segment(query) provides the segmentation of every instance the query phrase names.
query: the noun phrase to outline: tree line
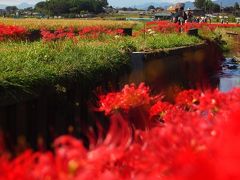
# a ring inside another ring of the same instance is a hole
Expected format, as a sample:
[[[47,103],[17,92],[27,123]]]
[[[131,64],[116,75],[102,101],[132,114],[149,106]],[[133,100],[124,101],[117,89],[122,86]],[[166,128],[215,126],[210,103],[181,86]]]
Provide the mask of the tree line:
[[[36,4],[35,6],[35,10],[38,12],[45,14],[54,15],[73,14],[79,14],[82,12],[100,13],[103,12],[103,8],[107,6],[108,4],[107,0],[46,0],[48,1],[43,1]]]
[[[42,1],[36,4],[34,8],[27,8],[23,10],[19,10],[21,14],[21,11],[36,12],[40,13],[44,15],[53,16],[57,16],[73,14],[74,15],[85,13],[93,13],[97,14],[103,12],[104,12],[104,8],[108,6],[108,4],[107,0],[45,0],[47,1]],[[218,4],[211,0],[195,0],[193,5],[197,8],[204,10],[210,13],[215,12],[219,12],[234,13],[235,15],[239,14],[240,9],[237,1],[234,5],[235,6],[226,7],[222,7]],[[17,7],[15,6],[9,6],[5,9],[8,15],[9,14],[14,14],[18,11],[19,11]],[[122,10],[136,10],[138,9],[128,8],[122,8]],[[156,9],[155,8],[154,6],[149,6],[148,10],[152,9]]]
[[[222,7],[218,4],[211,0],[195,0],[194,2],[194,6],[197,8],[204,10],[206,11],[204,12],[221,12],[222,10],[228,12],[233,12],[237,10],[239,10],[239,5],[237,1],[234,5],[235,6],[226,7],[224,8]]]

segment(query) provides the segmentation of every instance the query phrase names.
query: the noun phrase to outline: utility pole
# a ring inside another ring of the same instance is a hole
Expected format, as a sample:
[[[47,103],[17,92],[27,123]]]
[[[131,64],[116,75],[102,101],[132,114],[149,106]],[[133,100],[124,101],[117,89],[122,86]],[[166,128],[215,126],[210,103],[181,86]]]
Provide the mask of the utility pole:
[[[209,0],[205,0],[205,4],[204,2],[205,8],[205,13],[207,13],[207,9],[209,5]]]
[[[47,7],[48,11],[48,18],[50,18],[50,13],[49,0],[46,0]]]
[[[205,14],[206,12],[206,8],[207,10],[206,5],[207,7],[207,1],[205,1],[204,6],[205,4],[204,10],[205,8]]]

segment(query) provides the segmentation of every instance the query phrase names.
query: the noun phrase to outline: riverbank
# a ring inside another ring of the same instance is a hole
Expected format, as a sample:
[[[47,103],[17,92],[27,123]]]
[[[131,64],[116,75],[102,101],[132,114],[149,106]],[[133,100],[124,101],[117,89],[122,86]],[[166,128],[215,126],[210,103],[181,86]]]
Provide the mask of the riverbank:
[[[213,88],[217,88],[218,80],[209,85],[209,76],[218,70],[221,59],[221,52],[217,46],[213,44],[200,44],[168,49],[157,49],[153,52],[148,51],[144,52],[132,52],[119,50],[119,54],[128,54],[125,60],[128,60],[126,64],[121,61],[124,56],[119,56],[119,61],[112,64],[108,57],[118,57],[115,53],[116,49],[112,52],[104,46],[95,49],[92,63],[89,62],[89,56],[84,56],[86,65],[79,66],[75,66],[75,71],[68,72],[50,77],[47,72],[49,79],[36,79],[35,83],[28,87],[27,91],[21,87],[15,86],[3,89],[2,93],[9,93],[9,96],[1,96],[0,107],[0,129],[3,129],[6,136],[10,138],[9,143],[11,147],[22,146],[18,140],[19,138],[24,139],[24,142],[37,150],[39,137],[44,142],[47,148],[51,148],[52,139],[61,135],[70,133],[83,138],[89,128],[96,125],[95,119],[102,123],[102,114],[98,112],[98,105],[97,100],[101,94],[118,90],[126,84],[133,82],[137,84],[143,81],[152,88],[152,94],[162,92],[165,100],[172,102],[175,98],[177,93],[185,89],[194,88],[204,89],[208,87]],[[58,60],[59,66],[52,65],[57,70],[67,68],[65,60],[61,63],[62,58]],[[102,51],[113,53],[109,56],[107,56],[103,59],[99,59]],[[60,53],[55,57],[65,56],[58,49],[52,52],[54,55]],[[25,64],[26,67],[32,67],[33,71],[37,68],[31,64]],[[104,60],[111,64],[105,63],[100,67],[98,63]],[[15,76],[17,84],[25,81],[19,81],[19,76]],[[41,58],[50,67],[51,63]],[[80,72],[81,68],[86,68],[85,71]],[[82,49],[72,49],[78,52]],[[34,74],[32,74],[29,79],[34,78]],[[106,127],[106,122],[102,125]],[[73,56],[79,58],[81,56]],[[42,77],[38,75],[36,78]],[[69,58],[68,60],[74,61]]]
[[[208,33],[200,31],[200,35],[205,39],[210,39],[211,41],[215,41],[226,55],[231,54],[231,56],[235,56],[240,57],[240,28],[238,27],[234,27],[236,28],[226,28],[228,29],[221,28],[217,28],[215,31],[209,32]]]
[[[70,40],[65,40],[53,42],[0,42],[0,60],[1,64],[0,69],[0,76],[1,98],[6,93],[15,98],[19,98],[15,92],[21,92],[24,94],[34,94],[42,87],[49,86],[55,86],[69,80],[70,81],[74,80],[79,82],[88,81],[91,86],[96,86],[99,82],[103,80],[106,74],[111,74],[112,77],[119,76],[121,72],[125,73],[130,66],[130,53],[134,51],[150,51],[156,49],[161,49],[193,45],[204,41],[192,36],[173,34],[167,34],[165,35],[160,35],[144,37],[120,37],[89,40],[81,39],[77,42]]]
[[[154,91],[161,89],[166,88],[165,97],[176,94],[176,91],[186,88],[198,88],[194,83],[201,84],[204,80],[204,85],[207,76],[218,68],[221,52],[216,45],[214,40],[212,44],[198,37],[193,36],[189,36],[185,33],[160,33],[150,29],[137,35],[127,37],[119,35],[107,35],[94,37],[90,34],[84,38],[79,37],[70,39],[66,38],[55,39],[48,41],[37,41],[33,42],[17,41],[4,41],[0,43],[0,59],[1,63],[0,70],[0,100],[1,104],[0,113],[1,125],[6,131],[9,137],[13,137],[12,143],[16,144],[19,136],[26,137],[30,145],[36,148],[36,143],[39,136],[45,140],[49,147],[52,137],[67,133],[72,130],[78,134],[86,131],[93,124],[92,110],[95,108],[91,106],[96,102],[97,96],[101,93],[120,89],[123,84],[129,83],[137,79],[133,75],[136,69],[133,65],[133,56],[134,52],[141,52],[138,54],[144,54],[144,59],[135,59],[137,63],[142,63],[142,71],[145,78],[140,80],[145,82],[153,87]]]

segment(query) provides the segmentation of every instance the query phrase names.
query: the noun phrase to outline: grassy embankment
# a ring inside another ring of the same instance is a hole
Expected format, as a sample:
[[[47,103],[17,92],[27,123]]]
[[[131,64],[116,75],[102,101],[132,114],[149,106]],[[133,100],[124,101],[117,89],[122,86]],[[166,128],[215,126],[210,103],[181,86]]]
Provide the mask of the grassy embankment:
[[[61,82],[62,79],[74,78],[81,82],[81,80],[86,80],[93,84],[104,79],[104,74],[109,73],[114,74],[119,73],[120,69],[124,68],[130,64],[130,57],[129,52],[134,51],[159,49],[177,47],[191,45],[202,42],[198,38],[185,35],[171,34],[162,34],[164,35],[148,36],[144,38],[142,36],[136,37],[121,37],[117,39],[111,37],[99,40],[81,40],[77,43],[67,40],[55,42],[42,42],[42,41],[30,43],[31,42],[0,42],[0,86],[1,92],[17,89],[27,92],[31,92],[31,88],[43,85],[55,85]]]
[[[228,34],[227,33],[227,32],[231,32],[238,33],[240,34],[240,29],[239,27],[236,27],[232,28],[218,28],[214,31],[213,32],[211,31],[200,30],[200,36],[204,38],[205,39],[209,39],[213,41],[215,41],[215,43],[218,43],[223,52],[227,53],[232,52],[239,51],[239,42],[236,41],[236,38],[233,38],[235,37]]]

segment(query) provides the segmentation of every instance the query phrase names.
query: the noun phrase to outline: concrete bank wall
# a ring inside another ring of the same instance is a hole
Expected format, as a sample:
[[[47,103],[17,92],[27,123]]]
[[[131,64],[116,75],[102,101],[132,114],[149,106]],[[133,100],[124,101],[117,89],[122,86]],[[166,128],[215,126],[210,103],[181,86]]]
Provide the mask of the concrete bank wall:
[[[217,82],[215,83],[210,82],[209,77],[216,73],[220,68],[220,63],[223,58],[222,54],[217,46],[213,43],[208,42],[203,44],[198,44],[194,46],[174,48],[170,49],[166,49],[152,52],[134,52],[132,55],[132,71],[128,78],[128,82],[132,82],[136,83],[145,82],[149,85],[156,90],[161,90],[173,84],[179,86],[183,88],[195,88],[201,86],[217,86]]]

